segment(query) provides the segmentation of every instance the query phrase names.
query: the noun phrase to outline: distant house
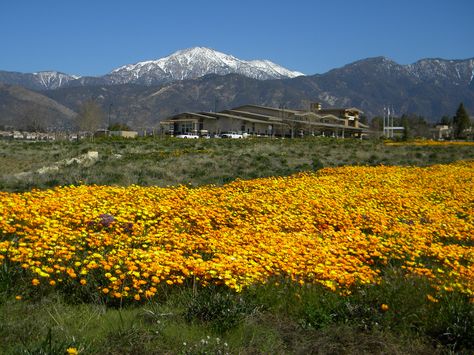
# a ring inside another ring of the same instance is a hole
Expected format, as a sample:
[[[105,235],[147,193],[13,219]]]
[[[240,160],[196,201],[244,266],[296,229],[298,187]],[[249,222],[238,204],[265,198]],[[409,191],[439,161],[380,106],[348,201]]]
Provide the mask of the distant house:
[[[8,139],[13,138],[13,133],[8,131],[0,131],[0,138],[4,139]]]
[[[12,135],[12,138],[15,139],[22,139],[24,138],[23,134],[19,131],[14,131]]]
[[[138,132],[134,131],[109,131],[109,135],[114,137],[133,138],[139,137],[138,136]]]
[[[109,136],[116,137],[130,138],[134,138],[138,137],[138,132],[134,131],[127,131],[121,130],[113,131],[105,129],[98,129],[94,134],[95,137],[105,137]]]
[[[449,139],[452,135],[452,129],[447,125],[436,125],[435,128],[431,129],[432,137],[433,139],[440,140]]]
[[[268,136],[291,137],[312,135],[343,137],[361,137],[368,132],[368,126],[361,123],[359,118],[362,111],[356,108],[322,109],[320,104],[312,104],[310,111],[268,107],[255,105],[246,105],[218,112],[186,112],[178,114],[160,122],[162,132],[173,135],[188,133],[199,133],[219,134],[223,132],[233,131],[251,136]]]

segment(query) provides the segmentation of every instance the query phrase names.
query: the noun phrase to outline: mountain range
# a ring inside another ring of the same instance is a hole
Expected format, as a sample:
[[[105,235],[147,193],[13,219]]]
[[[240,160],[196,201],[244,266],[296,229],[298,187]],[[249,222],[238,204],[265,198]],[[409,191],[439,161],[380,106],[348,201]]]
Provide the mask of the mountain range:
[[[101,77],[80,77],[57,72],[19,73],[0,71],[0,126],[25,121],[25,109],[19,110],[23,106],[31,107],[31,98],[45,97],[36,103],[45,117],[37,114],[37,120],[44,121],[49,111],[55,112],[55,120],[46,120],[45,124],[58,121],[57,115],[63,115],[63,126],[67,127],[71,121],[71,113],[77,112],[83,102],[92,99],[102,106],[112,122],[126,123],[135,127],[157,127],[160,120],[178,112],[207,110],[221,110],[245,104],[254,104],[301,109],[307,108],[310,102],[319,101],[326,107],[354,106],[363,110],[368,117],[383,114],[384,107],[389,106],[399,115],[406,113],[421,115],[434,122],[444,115],[452,116],[461,101],[470,112],[474,113],[474,58],[463,60],[423,59],[408,65],[401,65],[385,57],[376,57],[361,60],[323,74],[307,75],[284,68],[267,60],[246,61],[206,48],[196,47],[174,53],[165,58],[122,66]],[[11,85],[23,87],[20,89],[12,89]],[[32,89],[37,96],[26,93]],[[23,101],[25,94],[29,99]]]
[[[33,73],[21,73],[0,71],[0,82],[15,85],[20,85],[31,90],[49,90],[64,87],[99,85],[136,84],[141,85],[158,85],[175,81],[198,78],[210,74],[224,75],[234,73],[261,80],[291,78],[304,75],[305,74],[287,69],[268,60],[256,60],[248,61],[204,47],[195,47],[176,52],[164,58],[125,65],[115,69],[106,75],[95,77],[83,77],[52,71],[48,71]]]

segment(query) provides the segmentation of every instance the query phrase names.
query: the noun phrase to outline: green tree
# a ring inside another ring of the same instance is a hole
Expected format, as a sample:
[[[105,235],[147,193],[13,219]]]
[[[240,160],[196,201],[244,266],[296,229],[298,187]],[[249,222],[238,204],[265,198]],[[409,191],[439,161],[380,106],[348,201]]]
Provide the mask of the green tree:
[[[410,114],[404,113],[400,119],[396,124],[398,124],[408,128],[407,132],[411,138],[430,137],[430,129],[431,127],[425,118],[421,116],[414,114]]]
[[[408,116],[404,114],[401,119],[401,124],[404,129],[403,132],[402,140],[407,141],[411,138],[411,134]]]
[[[465,108],[464,107],[463,103],[460,103],[460,104],[453,119],[454,138],[465,138],[465,130],[470,127],[471,122],[468,114]]]
[[[105,115],[101,107],[93,100],[90,100],[83,103],[76,118],[77,126],[80,131],[85,131],[93,133],[101,126],[104,121]]]
[[[108,125],[108,130],[113,131],[129,131],[133,130],[126,124],[120,123],[114,123],[109,126]]]
[[[443,116],[442,116],[440,121],[439,124],[444,125],[451,126],[452,122],[452,120],[449,116],[445,115]]]
[[[375,131],[381,131],[383,128],[383,118],[379,116],[374,116],[376,117],[373,117],[370,123],[370,128]]]

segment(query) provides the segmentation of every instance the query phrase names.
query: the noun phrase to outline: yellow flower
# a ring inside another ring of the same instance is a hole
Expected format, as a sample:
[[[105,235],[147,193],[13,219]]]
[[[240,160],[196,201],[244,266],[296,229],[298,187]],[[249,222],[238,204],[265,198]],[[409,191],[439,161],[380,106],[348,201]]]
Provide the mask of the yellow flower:
[[[429,294],[426,296],[428,301],[435,303],[439,302],[440,301],[431,295]]]
[[[71,347],[67,349],[66,352],[69,355],[77,355],[79,353],[77,349],[75,347]]]
[[[382,304],[380,307],[380,309],[384,312],[385,312],[389,310],[389,306],[386,304]]]
[[[238,292],[252,285],[286,278],[296,283],[321,285],[333,292],[347,294],[354,285],[380,283],[384,268],[392,259],[402,265],[401,269],[407,276],[424,277],[437,291],[460,292],[468,296],[473,296],[474,263],[471,244],[474,222],[466,208],[474,199],[474,161],[424,167],[343,167],[322,169],[315,173],[303,173],[285,177],[233,182],[223,186],[181,187],[174,188],[94,186],[65,187],[19,194],[0,193],[0,234],[15,234],[19,242],[0,241],[0,264],[5,260],[35,277],[31,282],[36,287],[46,278],[50,284],[62,282],[80,287],[87,284],[86,275],[90,274],[98,283],[96,292],[114,297],[120,289],[120,298],[133,300],[156,297],[156,285],[177,285],[189,283],[202,286],[224,285]],[[104,228],[103,222],[113,217],[114,222]],[[435,302],[437,295],[426,295],[428,301]]]

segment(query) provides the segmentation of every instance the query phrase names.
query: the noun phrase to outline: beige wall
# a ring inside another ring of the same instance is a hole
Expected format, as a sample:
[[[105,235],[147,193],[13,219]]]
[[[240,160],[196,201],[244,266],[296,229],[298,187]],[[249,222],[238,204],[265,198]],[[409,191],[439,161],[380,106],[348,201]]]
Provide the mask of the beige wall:
[[[109,132],[110,136],[117,136],[127,138],[135,138],[138,136],[138,132],[134,131],[111,131]]]

